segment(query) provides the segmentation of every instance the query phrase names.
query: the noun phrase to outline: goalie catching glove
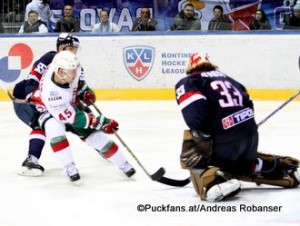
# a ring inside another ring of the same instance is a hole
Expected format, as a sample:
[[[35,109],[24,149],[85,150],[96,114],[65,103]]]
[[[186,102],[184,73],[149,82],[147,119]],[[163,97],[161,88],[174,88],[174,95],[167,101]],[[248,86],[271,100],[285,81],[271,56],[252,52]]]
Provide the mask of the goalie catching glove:
[[[206,135],[199,131],[195,131],[185,130],[184,133],[184,139],[182,147],[182,152],[180,156],[181,164],[182,168],[186,169],[187,168],[195,168],[206,167],[208,166],[211,159],[212,149],[212,142],[210,138],[210,136]]]
[[[115,120],[104,117],[106,116],[101,115],[96,118],[93,117],[91,120],[90,128],[97,130],[101,130],[106,133],[109,134],[111,134],[118,130],[119,123],[115,121]]]

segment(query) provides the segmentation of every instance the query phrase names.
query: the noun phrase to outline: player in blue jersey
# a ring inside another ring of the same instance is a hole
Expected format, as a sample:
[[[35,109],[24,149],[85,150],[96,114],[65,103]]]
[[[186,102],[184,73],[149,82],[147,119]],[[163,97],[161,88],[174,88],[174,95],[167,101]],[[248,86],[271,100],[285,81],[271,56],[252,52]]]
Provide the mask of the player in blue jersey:
[[[201,53],[194,53],[190,57],[186,72],[187,76],[179,81],[176,85],[176,98],[184,119],[190,130],[185,130],[182,151],[180,158],[182,167],[190,170],[192,181],[196,191],[200,195],[201,199],[209,201],[219,201],[232,196],[238,193],[240,189],[240,183],[238,179],[242,180],[274,185],[288,188],[297,187],[299,184],[299,174],[297,170],[299,166],[299,160],[291,157],[285,157],[274,155],[269,155],[257,152],[259,138],[256,123],[254,117],[254,110],[253,103],[245,87],[240,83],[236,81],[219,70],[217,66],[210,62],[207,56]]]
[[[37,120],[40,114],[36,111],[35,107],[28,104],[22,104],[14,102],[14,109],[17,116],[26,124],[32,128],[29,140],[28,155],[22,164],[22,168],[19,173],[20,175],[31,176],[36,176],[41,175],[44,171],[44,167],[40,165],[38,161],[41,155],[45,142],[45,133],[40,128]],[[18,99],[29,100],[33,91],[34,91],[38,88],[40,79],[53,59],[57,52],[65,51],[69,51],[76,54],[80,44],[77,37],[67,33],[61,33],[57,39],[56,44],[56,51],[50,51],[45,54],[33,64],[33,66],[27,78],[16,84],[13,91],[13,96]],[[95,102],[96,98],[93,91],[84,83],[84,75],[82,72],[80,89],[78,94],[85,104],[89,105]]]

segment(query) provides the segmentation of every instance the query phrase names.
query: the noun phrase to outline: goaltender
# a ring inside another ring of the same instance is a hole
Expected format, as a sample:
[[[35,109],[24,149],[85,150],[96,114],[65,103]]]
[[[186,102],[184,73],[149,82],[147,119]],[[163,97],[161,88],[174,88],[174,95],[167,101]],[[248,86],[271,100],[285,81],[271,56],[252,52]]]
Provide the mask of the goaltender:
[[[182,168],[189,170],[194,187],[202,200],[214,202],[236,195],[240,190],[240,180],[261,184],[265,184],[279,186],[285,188],[294,188],[299,185],[300,177],[297,170],[299,166],[299,160],[291,157],[266,154],[257,152],[259,136],[254,116],[254,108],[253,103],[245,87],[241,84],[219,70],[217,66],[210,62],[207,56],[201,53],[193,53],[190,57],[186,71],[187,76],[179,81],[176,85],[176,98],[186,124],[190,130],[185,130],[181,156],[180,157]]]

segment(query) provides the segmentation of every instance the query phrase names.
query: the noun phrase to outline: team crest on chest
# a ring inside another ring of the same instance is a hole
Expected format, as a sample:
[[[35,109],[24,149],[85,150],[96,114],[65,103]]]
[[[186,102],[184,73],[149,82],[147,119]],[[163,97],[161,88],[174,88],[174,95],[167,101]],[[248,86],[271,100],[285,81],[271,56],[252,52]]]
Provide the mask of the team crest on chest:
[[[50,91],[50,98],[49,96],[48,101],[52,101],[61,100],[62,98],[57,91]]]
[[[147,76],[151,69],[153,65],[154,59],[154,49],[153,47],[145,46],[131,46],[123,49],[123,57],[126,68],[130,75],[135,79],[139,81],[143,79]]]

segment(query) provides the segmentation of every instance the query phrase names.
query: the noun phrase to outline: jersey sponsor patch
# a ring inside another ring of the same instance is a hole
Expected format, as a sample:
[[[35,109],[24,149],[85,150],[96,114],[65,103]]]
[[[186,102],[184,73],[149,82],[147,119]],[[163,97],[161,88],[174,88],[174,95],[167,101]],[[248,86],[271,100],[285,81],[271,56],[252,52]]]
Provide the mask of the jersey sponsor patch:
[[[57,91],[50,91],[50,97],[48,99],[49,103],[51,101],[61,100],[62,98]]]
[[[254,118],[254,113],[252,109],[251,108],[247,108],[240,111],[230,115],[222,119],[222,123],[223,127],[224,130],[228,129],[242,123],[250,119]]]

